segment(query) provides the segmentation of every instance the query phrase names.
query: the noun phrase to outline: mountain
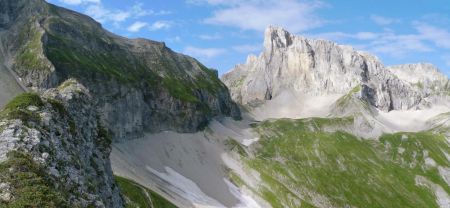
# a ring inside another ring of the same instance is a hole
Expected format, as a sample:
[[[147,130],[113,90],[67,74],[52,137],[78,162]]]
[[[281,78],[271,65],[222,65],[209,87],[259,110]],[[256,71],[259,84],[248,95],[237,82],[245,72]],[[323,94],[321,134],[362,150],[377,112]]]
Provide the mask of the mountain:
[[[222,77],[223,82],[229,87],[234,100],[241,104],[252,107],[257,107],[269,100],[273,100],[277,97],[283,97],[283,93],[288,93],[300,94],[296,97],[309,96],[322,96],[338,94],[346,94],[356,87],[361,87],[361,98],[371,105],[385,112],[395,110],[421,109],[430,104],[429,100],[438,97],[446,96],[447,102],[449,89],[447,77],[439,72],[434,67],[427,65],[410,65],[386,68],[375,56],[354,49],[348,46],[343,46],[329,41],[310,39],[293,35],[281,28],[270,27],[265,31],[264,50],[258,57],[250,55],[246,63],[238,65]],[[417,83],[412,83],[404,80],[412,80],[396,68],[401,68],[404,72],[416,77]],[[427,74],[429,70],[430,74],[425,78],[420,78],[423,74]],[[408,70],[414,71],[422,73],[407,73]],[[426,79],[419,83],[419,79]]]
[[[229,88],[233,99],[238,103],[242,105],[258,120],[264,120],[270,118],[342,117],[351,115],[358,119],[352,132],[364,137],[377,137],[385,132],[408,131],[415,129],[425,129],[427,120],[434,116],[447,111],[450,104],[450,90],[449,79],[436,68],[429,64],[413,64],[385,67],[378,58],[365,52],[358,51],[349,46],[339,45],[330,41],[311,39],[293,35],[282,28],[270,27],[265,31],[264,50],[259,56],[250,55],[245,64],[238,65],[229,72],[223,75],[222,80]],[[411,116],[418,121],[411,123]],[[406,112],[420,110],[412,114]],[[421,117],[419,112],[426,114]]]
[[[248,147],[241,141],[240,167],[231,168],[230,178],[243,190],[248,190],[274,207],[450,207],[449,159],[450,151],[448,143],[450,102],[449,78],[430,64],[413,64],[385,67],[378,58],[367,53],[358,51],[349,46],[343,46],[329,41],[312,39],[293,35],[281,28],[270,27],[265,31],[264,50],[259,56],[250,55],[245,64],[238,65],[220,78],[229,87],[233,100],[242,105],[248,115],[256,120],[251,127],[257,139]]]
[[[95,99],[95,103],[106,126],[110,130],[114,140],[125,140],[142,136],[144,132],[156,132],[166,130],[172,130],[182,132],[194,132],[205,127],[213,116],[229,116],[240,118],[239,108],[231,99],[227,89],[217,76],[217,72],[206,67],[193,58],[173,52],[162,43],[143,39],[127,39],[113,34],[103,29],[100,24],[89,17],[47,3],[43,0],[1,0],[0,5],[0,28],[1,62],[11,71],[17,74],[21,81],[27,88],[38,91],[56,87],[66,80],[72,78],[76,79],[90,90]]]

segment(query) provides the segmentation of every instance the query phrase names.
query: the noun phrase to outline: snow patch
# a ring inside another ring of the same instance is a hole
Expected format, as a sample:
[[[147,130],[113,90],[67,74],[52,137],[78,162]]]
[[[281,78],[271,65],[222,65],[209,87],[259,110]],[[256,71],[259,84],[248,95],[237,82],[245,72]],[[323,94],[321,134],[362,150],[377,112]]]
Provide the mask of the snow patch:
[[[450,184],[450,168],[446,167],[439,166],[438,169],[439,173],[441,176],[449,186]]]
[[[166,173],[160,172],[146,165],[146,169],[160,178],[166,181],[172,185],[168,188],[172,191],[178,194],[191,201],[195,207],[207,208],[205,207],[226,207],[214,199],[203,193],[201,189],[194,182],[180,174],[171,168],[166,166],[165,169]]]
[[[425,159],[425,165],[431,167],[436,167],[437,165],[435,161],[436,160],[431,159],[433,158],[427,157]]]
[[[254,143],[260,140],[258,139],[260,138],[255,138],[251,139],[244,139],[242,142],[243,145],[248,146],[249,146]]]
[[[403,142],[408,140],[408,136],[403,134],[401,138],[401,142],[402,140]]]
[[[230,192],[240,201],[240,203],[232,207],[235,208],[262,208],[258,204],[253,198],[242,191],[232,183],[226,179],[224,178],[225,183],[226,183],[229,188]]]
[[[450,197],[444,189],[440,186],[430,181],[426,178],[422,176],[416,176],[415,181],[417,186],[423,186],[428,188],[432,191],[433,191],[436,197],[436,201],[441,208],[449,208],[450,206]]]

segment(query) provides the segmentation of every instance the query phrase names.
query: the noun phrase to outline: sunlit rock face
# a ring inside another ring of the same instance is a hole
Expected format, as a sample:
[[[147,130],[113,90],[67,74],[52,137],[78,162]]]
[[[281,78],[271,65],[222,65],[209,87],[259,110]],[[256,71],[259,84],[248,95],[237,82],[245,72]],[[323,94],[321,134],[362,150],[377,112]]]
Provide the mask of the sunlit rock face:
[[[250,106],[257,106],[266,100],[270,100],[285,91],[292,91],[299,94],[306,94],[315,96],[333,94],[345,94],[358,86],[362,86],[360,97],[375,107],[383,111],[423,108],[430,105],[428,98],[435,97],[447,97],[449,89],[447,77],[430,65],[423,64],[392,67],[387,68],[374,56],[367,53],[358,51],[348,46],[343,46],[329,41],[312,39],[293,35],[281,28],[275,27],[270,27],[265,31],[264,50],[258,57],[253,55],[249,56],[246,63],[238,65],[221,78],[229,88],[233,99],[239,103]],[[407,73],[411,76],[422,77],[421,75],[429,72],[433,75],[422,78],[415,78],[416,80],[423,79],[423,84],[418,86],[408,77],[398,75],[407,70],[421,73]]]

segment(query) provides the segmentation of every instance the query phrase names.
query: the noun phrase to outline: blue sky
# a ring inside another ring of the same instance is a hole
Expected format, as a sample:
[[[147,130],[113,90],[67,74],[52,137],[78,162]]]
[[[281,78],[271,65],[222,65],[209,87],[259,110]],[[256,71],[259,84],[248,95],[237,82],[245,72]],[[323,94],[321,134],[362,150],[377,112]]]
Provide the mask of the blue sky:
[[[329,39],[340,44],[351,45],[357,49],[367,51],[376,55],[387,65],[409,63],[428,62],[433,64],[450,76],[450,1],[444,0],[298,0],[130,0],[48,0],[48,2],[87,14],[103,24],[105,28],[120,35],[132,38],[141,37],[164,42],[175,51],[193,56],[209,67],[218,69],[221,74],[227,71],[237,64],[245,62],[248,54],[259,54],[262,49],[264,29],[270,25],[282,26],[294,34],[315,38]]]

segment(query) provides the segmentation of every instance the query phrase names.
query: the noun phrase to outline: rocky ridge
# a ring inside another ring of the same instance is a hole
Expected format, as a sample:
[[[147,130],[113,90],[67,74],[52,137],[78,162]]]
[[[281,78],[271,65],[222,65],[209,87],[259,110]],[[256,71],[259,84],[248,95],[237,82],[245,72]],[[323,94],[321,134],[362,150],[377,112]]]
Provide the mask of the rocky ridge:
[[[3,48],[1,58],[7,67],[15,72],[26,87],[39,91],[55,87],[70,78],[75,78],[89,89],[95,99],[95,103],[107,128],[111,130],[113,139],[117,141],[139,137],[145,132],[156,132],[164,130],[172,130],[182,132],[194,132],[206,126],[213,116],[229,116],[240,118],[239,108],[231,99],[225,85],[220,82],[216,72],[206,67],[193,58],[173,52],[162,43],[143,39],[128,39],[117,36],[103,29],[99,23],[84,15],[49,4],[42,0],[6,0],[0,2],[0,44]]]
[[[264,50],[259,56],[250,55],[245,64],[238,65],[222,77],[223,82],[229,87],[233,99],[239,103],[247,106],[254,107],[274,98],[287,90],[292,90],[299,94],[313,95],[346,94],[356,87],[361,87],[360,98],[376,108],[383,111],[417,109],[424,108],[431,105],[436,99],[448,101],[449,83],[448,78],[433,67],[425,64],[411,65],[396,67],[385,67],[378,58],[367,53],[358,51],[349,46],[339,45],[330,41],[311,39],[293,35],[281,28],[275,27],[270,27],[265,31]],[[422,73],[414,73],[418,78],[427,71],[432,72],[417,83],[412,83],[405,81],[406,77],[398,69],[420,71]]]
[[[114,180],[109,159],[109,155],[111,151],[111,139],[102,124],[95,109],[92,96],[86,88],[74,80],[68,80],[57,88],[47,90],[40,95],[33,93],[27,93],[20,95],[11,101],[0,114],[0,187],[0,206],[13,207],[71,207],[123,207],[123,202],[119,189]]]

